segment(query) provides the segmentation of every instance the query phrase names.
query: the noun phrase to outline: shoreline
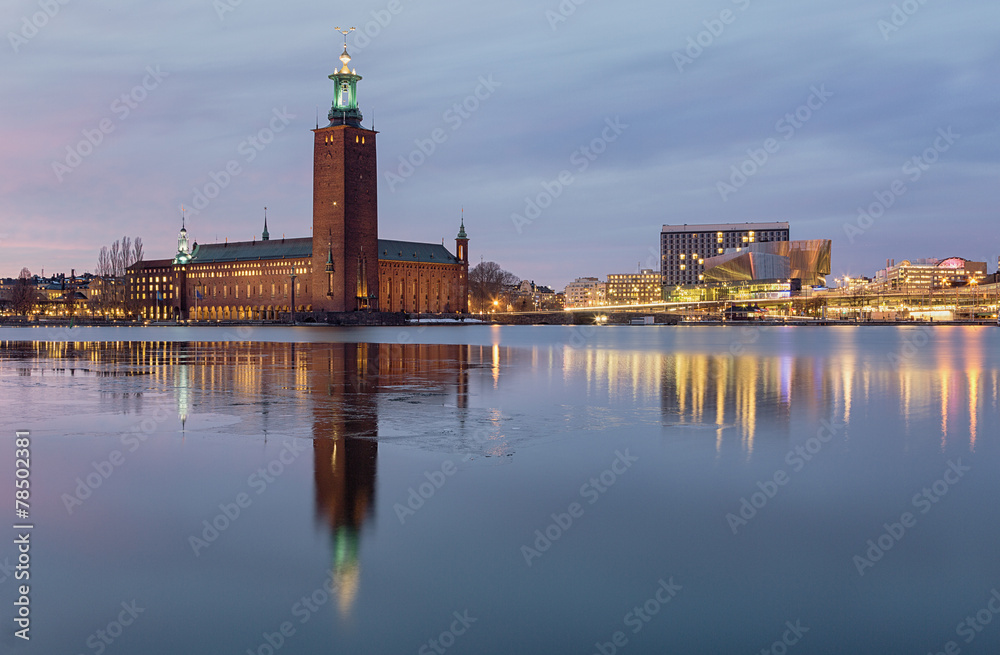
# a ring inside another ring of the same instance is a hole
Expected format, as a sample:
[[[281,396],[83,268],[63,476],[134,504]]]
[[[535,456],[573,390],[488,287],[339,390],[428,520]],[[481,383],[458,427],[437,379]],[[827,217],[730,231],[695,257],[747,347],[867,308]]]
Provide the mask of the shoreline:
[[[191,328],[221,328],[244,327],[295,328],[414,327],[513,326],[595,326],[589,323],[573,323],[527,322],[514,324],[497,321],[483,321],[479,319],[471,319],[467,321],[415,320],[396,325],[334,324],[306,322],[290,323],[253,321],[227,321],[180,323],[172,321],[121,321],[109,322],[73,321],[62,319],[39,321],[11,321],[0,319],[0,328],[157,328],[168,327]],[[675,323],[659,323],[643,325],[631,325],[627,323],[607,323],[599,327],[616,326],[640,328],[659,327],[749,327],[759,326],[778,327],[782,326],[793,327],[879,326],[943,327],[966,326],[999,326],[998,321],[993,319],[937,321],[899,321],[871,320],[863,321],[824,319],[790,319],[792,320],[679,321]]]

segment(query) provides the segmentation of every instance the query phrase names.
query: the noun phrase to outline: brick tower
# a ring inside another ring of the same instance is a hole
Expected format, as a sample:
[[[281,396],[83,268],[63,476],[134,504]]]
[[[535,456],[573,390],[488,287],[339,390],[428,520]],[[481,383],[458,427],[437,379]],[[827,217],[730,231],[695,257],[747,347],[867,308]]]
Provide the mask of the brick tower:
[[[361,126],[362,115],[357,104],[357,82],[363,78],[347,67],[351,59],[347,52],[346,31],[341,30],[345,36],[344,50],[340,57],[342,68],[328,77],[335,82],[335,96],[329,115],[329,126],[314,129],[314,189],[312,267],[312,294],[314,311],[335,311],[378,310],[378,246],[376,132]]]

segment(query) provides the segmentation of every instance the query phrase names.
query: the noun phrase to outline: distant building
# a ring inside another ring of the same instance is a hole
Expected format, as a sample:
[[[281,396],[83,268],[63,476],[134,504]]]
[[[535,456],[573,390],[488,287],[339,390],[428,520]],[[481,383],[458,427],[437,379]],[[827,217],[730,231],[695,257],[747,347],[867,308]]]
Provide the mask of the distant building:
[[[973,262],[960,257],[950,257],[945,259],[928,258],[924,259],[904,260],[898,263],[890,260],[885,268],[876,272],[874,284],[890,289],[938,289],[965,286],[974,280],[977,285],[985,282],[987,277],[987,262]]]
[[[704,259],[703,282],[708,283],[746,281],[798,279],[803,286],[826,286],[826,275],[830,274],[831,250],[831,240],[819,239],[813,240],[779,241],[752,243],[742,247],[726,248],[723,254]]]
[[[662,285],[669,286],[696,284],[703,281],[704,259],[724,254],[726,249],[746,246],[753,243],[789,240],[789,224],[785,222],[761,223],[684,225],[663,225],[661,231],[661,261]]]
[[[523,280],[512,293],[509,303],[509,309],[513,311],[561,311],[564,306],[564,295],[556,292],[548,286],[536,285],[533,281]]]
[[[639,273],[619,274],[609,274],[607,278],[606,305],[629,305],[662,302],[663,294],[660,272],[652,269],[642,269]]]
[[[30,277],[30,283],[35,293],[35,309],[38,313],[57,315],[86,312],[91,293],[89,287],[93,284],[94,276],[88,273],[78,276],[73,272],[68,276],[59,273],[49,277],[35,276]],[[0,305],[5,307],[11,303],[14,287],[19,283],[17,278],[0,279]]]
[[[604,305],[606,300],[606,282],[601,282],[597,277],[582,277],[575,280],[567,285],[564,290],[565,304],[566,308],[575,307],[587,307]]]

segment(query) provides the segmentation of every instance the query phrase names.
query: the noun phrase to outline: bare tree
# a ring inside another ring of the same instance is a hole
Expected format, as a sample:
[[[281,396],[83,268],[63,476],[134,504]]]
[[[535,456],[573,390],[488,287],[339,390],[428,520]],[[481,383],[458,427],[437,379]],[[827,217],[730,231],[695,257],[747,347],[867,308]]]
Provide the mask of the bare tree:
[[[124,235],[120,240],[113,242],[110,247],[102,247],[99,254],[96,275],[101,279],[98,283],[100,299],[96,306],[104,314],[118,310],[124,310],[127,314],[134,313],[136,303],[132,301],[127,282],[128,268],[144,258],[143,242],[140,237],[131,238]]]
[[[127,269],[132,263],[132,258],[133,254],[132,249],[132,240],[127,236],[123,236],[120,243],[121,271],[120,275],[123,276],[127,273]]]
[[[509,288],[517,285],[521,281],[518,277],[500,267],[497,263],[491,261],[481,263],[469,271],[468,277],[470,294],[472,301],[471,312],[484,312],[493,306],[493,301],[499,301]]]
[[[98,263],[95,273],[98,277],[103,277],[111,275],[111,265],[109,251],[107,246],[102,246],[99,254]]]
[[[120,266],[121,259],[120,254],[120,243],[116,241],[112,243],[109,253],[110,273],[110,277],[120,277],[122,273]]]
[[[34,307],[37,301],[37,294],[31,273],[26,267],[22,268],[12,291],[11,301],[11,305],[16,314],[29,314]]]
[[[112,300],[108,295],[110,288],[110,279],[112,271],[112,267],[109,250],[107,246],[102,246],[99,254],[97,267],[95,273],[97,279],[92,282],[92,298],[95,298],[91,307],[105,316],[112,305]]]

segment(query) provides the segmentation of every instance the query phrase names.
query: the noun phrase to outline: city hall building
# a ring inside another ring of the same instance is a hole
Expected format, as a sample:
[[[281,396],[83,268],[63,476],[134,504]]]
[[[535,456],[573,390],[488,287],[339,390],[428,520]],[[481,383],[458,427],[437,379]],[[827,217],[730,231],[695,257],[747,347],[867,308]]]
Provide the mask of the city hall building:
[[[323,319],[328,313],[356,311],[466,313],[468,309],[468,239],[462,219],[456,238],[454,255],[442,244],[380,239],[378,233],[376,131],[363,127],[357,100],[357,82],[363,78],[347,67],[350,60],[345,42],[341,69],[328,77],[335,82],[335,95],[327,126],[314,129],[313,237],[270,239],[266,220],[259,240],[206,244],[190,243],[183,221],[174,258],[138,262],[128,270],[130,304],[139,316],[150,319],[243,320],[274,320],[293,311]]]

